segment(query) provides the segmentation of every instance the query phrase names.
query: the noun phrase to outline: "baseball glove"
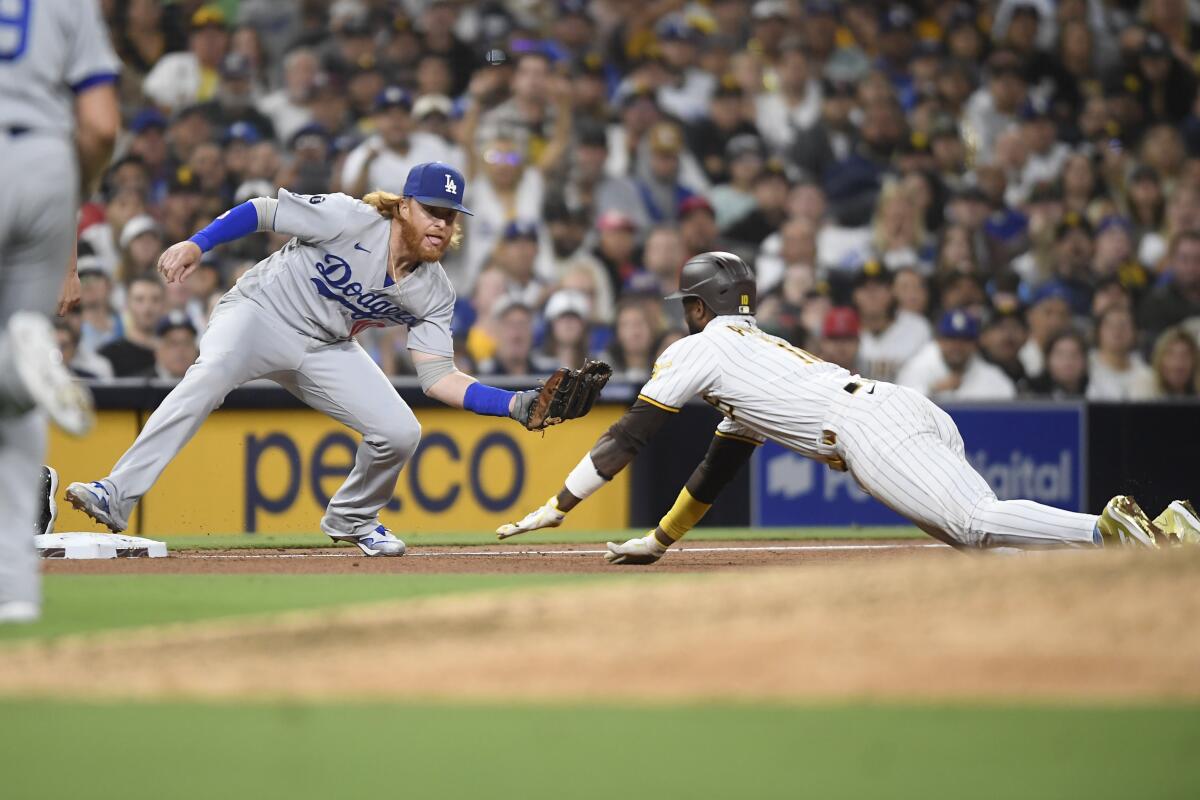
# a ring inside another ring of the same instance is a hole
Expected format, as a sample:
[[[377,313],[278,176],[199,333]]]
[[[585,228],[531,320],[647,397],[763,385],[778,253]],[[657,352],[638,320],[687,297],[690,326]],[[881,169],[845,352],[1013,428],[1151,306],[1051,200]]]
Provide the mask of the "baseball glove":
[[[591,409],[603,388],[611,376],[612,370],[608,364],[598,361],[587,361],[580,370],[560,368],[547,378],[541,389],[519,392],[510,415],[529,430],[542,430],[549,426],[586,415]]]

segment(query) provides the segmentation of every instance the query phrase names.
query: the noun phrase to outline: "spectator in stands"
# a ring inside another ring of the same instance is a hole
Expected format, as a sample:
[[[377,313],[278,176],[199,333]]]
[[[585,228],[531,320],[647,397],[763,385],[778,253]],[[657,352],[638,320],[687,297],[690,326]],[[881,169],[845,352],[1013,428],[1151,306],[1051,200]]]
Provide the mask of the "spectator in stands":
[[[979,344],[980,358],[1001,370],[1013,385],[1018,394],[1027,394],[1029,390],[1029,377],[1019,356],[1028,336],[1028,328],[1018,306],[1011,304],[1001,304],[987,312],[983,320]]]
[[[311,49],[306,47],[296,47],[283,58],[283,86],[259,99],[257,109],[270,118],[278,141],[283,142],[289,141],[296,131],[313,122],[312,113],[309,106],[320,66],[319,61]]]
[[[154,365],[145,375],[167,381],[177,382],[197,359],[199,352],[197,345],[197,331],[187,315],[181,311],[171,311],[158,322],[155,333]]]
[[[57,343],[64,362],[74,377],[86,379],[100,379],[101,375],[80,366],[77,362],[78,355],[79,333],[71,326],[67,320],[60,317],[55,319],[53,323]]]
[[[609,211],[599,216],[596,224],[597,240],[593,253],[604,268],[614,294],[618,294],[643,268],[637,263],[636,252],[637,248],[636,227],[632,218],[619,211]]]
[[[784,155],[793,144],[796,134],[812,127],[820,121],[822,113],[822,87],[820,79],[812,70],[809,57],[801,40],[793,39],[783,43],[780,53],[777,86],[774,91],[765,92],[756,97],[756,124],[775,155]]]
[[[127,280],[133,276],[152,273],[159,257],[164,248],[163,234],[156,221],[148,215],[140,215],[133,218],[123,226],[120,237],[121,256],[117,271],[117,280]]]
[[[893,283],[893,292],[896,299],[898,309],[924,317],[930,312],[930,293],[928,283],[917,267],[906,266],[898,269],[894,274]]]
[[[776,161],[767,164],[756,177],[753,184],[754,207],[723,230],[723,234],[733,243],[747,247],[749,252],[755,252],[766,238],[777,232],[787,217],[787,202],[790,185],[782,164]]]
[[[156,275],[136,276],[126,286],[126,304],[127,314],[122,337],[110,342],[99,349],[98,353],[111,363],[116,377],[128,377],[146,373],[154,367],[155,361],[156,328],[163,315],[165,300],[165,288]]]
[[[689,122],[687,133],[688,147],[698,160],[710,182],[715,185],[732,180],[731,171],[731,149],[734,139],[744,136],[752,136],[761,141],[757,129],[752,121],[746,118],[744,94],[734,75],[726,74],[721,77],[709,103],[707,115]]]
[[[590,329],[589,320],[591,316],[590,304],[586,295],[565,288],[554,293],[545,304],[544,315],[547,327],[542,348],[545,369],[552,369],[563,366],[578,370],[589,355]]]
[[[159,107],[169,110],[177,110],[195,103],[212,100],[216,95],[220,80],[219,70],[229,45],[228,28],[224,12],[217,5],[205,5],[196,10],[191,19],[187,50],[164,54],[150,70],[143,83],[143,92]]]
[[[112,295],[112,278],[108,273],[94,266],[88,265],[81,256],[78,272],[80,280],[80,301],[79,306],[81,313],[79,350],[89,352],[95,352],[108,343],[122,337],[123,333],[123,324],[119,315],[114,311]]]
[[[708,196],[715,212],[718,226],[725,227],[752,211],[756,204],[754,191],[755,183],[765,164],[765,149],[760,138],[753,134],[739,134],[728,141],[725,152],[729,181],[714,187]]]
[[[1190,230],[1177,235],[1172,244],[1165,273],[1166,280],[1150,290],[1139,306],[1138,313],[1139,328],[1153,341],[1162,330],[1200,316],[1200,230]]]
[[[1044,372],[1046,351],[1052,338],[1070,327],[1071,319],[1070,293],[1057,284],[1047,284],[1036,292],[1026,313],[1029,332],[1029,338],[1020,351],[1020,358],[1028,375],[1035,376]]]
[[[605,360],[614,368],[614,379],[637,383],[645,382],[649,377],[655,356],[654,347],[657,334],[653,320],[647,310],[646,301],[639,298],[626,298],[619,304],[616,316],[614,337]]]
[[[830,309],[824,320],[818,351],[819,356],[825,360],[838,365],[854,373],[859,372],[858,360],[860,329],[858,315],[852,307],[841,306]]]
[[[1200,349],[1194,336],[1179,326],[1165,330],[1158,338],[1153,349],[1152,360],[1153,378],[1137,393],[1138,399],[1157,400],[1175,400],[1194,399],[1200,395]]]
[[[505,296],[492,307],[493,328],[495,335],[495,351],[492,357],[479,363],[479,374],[491,376],[504,375],[515,376],[536,374],[540,372],[532,357],[534,311],[520,299],[512,296]]]
[[[999,369],[978,355],[979,322],[973,315],[961,310],[946,311],[938,324],[936,340],[928,343],[899,370],[897,383],[914,389],[939,402],[951,400],[997,400],[1010,399],[1016,395],[1015,384]]]
[[[648,131],[645,147],[645,156],[639,158],[634,180],[641,198],[641,216],[653,224],[676,221],[678,206],[696,192],[684,184],[681,178],[681,155],[684,145],[681,129],[674,123],[665,121],[657,124]]]
[[[546,298],[546,286],[535,276],[535,267],[538,256],[538,227],[533,221],[513,221],[506,226],[491,258],[491,265],[501,270],[507,279],[507,294],[520,298],[530,308],[539,308]]]
[[[603,321],[611,320],[614,303],[613,289],[603,265],[598,258],[589,251],[585,243],[591,218],[584,211],[571,208],[559,199],[546,202],[542,216],[546,229],[548,244],[544,242],[539,249],[540,262],[537,269],[539,277],[552,284],[558,284],[573,270],[585,270],[592,274],[595,289],[590,301],[592,309],[592,319]]]
[[[886,381],[895,380],[900,368],[932,339],[932,328],[926,319],[911,312],[898,309],[892,289],[892,274],[877,261],[867,261],[854,279],[853,304],[857,311],[862,329],[859,358],[863,376]]]
[[[1095,333],[1095,346],[1089,356],[1089,382],[1087,396],[1089,400],[1122,401],[1132,399],[1141,388],[1152,380],[1151,370],[1136,350],[1137,339],[1133,313],[1128,307],[1112,306],[1097,317]]]
[[[346,160],[341,177],[343,192],[358,197],[376,189],[403,186],[411,167],[418,163],[433,161],[450,162],[456,156],[448,144],[429,134],[413,130],[411,95],[400,86],[389,86],[379,93],[375,101],[373,121],[376,133],[352,151]],[[463,168],[463,163],[452,163],[457,168]]]
[[[690,258],[700,253],[727,248],[722,246],[712,206],[703,196],[691,196],[680,204],[677,224],[684,244],[686,256]]]
[[[1087,393],[1089,380],[1086,342],[1081,334],[1067,327],[1051,337],[1046,347],[1045,370],[1031,381],[1031,389],[1034,394],[1054,399],[1083,399]]]

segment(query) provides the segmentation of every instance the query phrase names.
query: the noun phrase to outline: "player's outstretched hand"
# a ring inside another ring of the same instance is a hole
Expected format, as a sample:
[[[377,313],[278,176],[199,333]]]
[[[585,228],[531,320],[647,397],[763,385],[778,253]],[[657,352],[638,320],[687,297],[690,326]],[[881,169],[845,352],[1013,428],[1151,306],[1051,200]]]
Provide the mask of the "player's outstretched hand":
[[[666,553],[666,548],[661,545],[652,531],[645,536],[632,539],[620,544],[607,542],[607,552],[604,557],[609,564],[637,565],[654,564]]]
[[[552,497],[542,506],[529,513],[518,522],[502,525],[496,530],[497,538],[502,540],[526,532],[541,529],[558,527],[563,521],[566,514],[558,509],[557,497]]]
[[[184,281],[199,265],[202,254],[200,247],[192,241],[183,241],[173,245],[163,252],[158,261],[158,271],[168,283]]]

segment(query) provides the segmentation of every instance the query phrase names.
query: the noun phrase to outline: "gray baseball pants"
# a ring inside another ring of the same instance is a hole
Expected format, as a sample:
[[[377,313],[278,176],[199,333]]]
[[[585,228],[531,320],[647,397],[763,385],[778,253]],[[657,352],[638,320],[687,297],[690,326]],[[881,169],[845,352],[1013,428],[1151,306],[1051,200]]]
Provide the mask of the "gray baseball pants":
[[[75,149],[67,139],[34,131],[14,136],[0,129],[0,251],[0,404],[6,409],[0,413],[0,602],[17,601],[40,603],[39,565],[32,535],[40,510],[37,503],[40,469],[45,459],[46,422],[44,413],[30,409],[8,357],[4,331],[12,314],[23,309],[52,315],[75,239],[78,176]]]
[[[345,534],[361,533],[379,524],[377,513],[391,499],[399,472],[416,450],[421,428],[413,413],[377,365],[357,342],[320,343],[290,328],[275,312],[250,299],[235,295],[227,296],[218,306],[200,343],[200,357],[145,423],[145,427],[105,480],[115,512],[126,520],[138,500],[151,488],[163,470],[233,389],[250,380],[265,378],[276,382],[313,408],[322,411],[362,435],[353,469],[328,506],[322,529]],[[202,484],[197,484],[197,500],[202,501]]]

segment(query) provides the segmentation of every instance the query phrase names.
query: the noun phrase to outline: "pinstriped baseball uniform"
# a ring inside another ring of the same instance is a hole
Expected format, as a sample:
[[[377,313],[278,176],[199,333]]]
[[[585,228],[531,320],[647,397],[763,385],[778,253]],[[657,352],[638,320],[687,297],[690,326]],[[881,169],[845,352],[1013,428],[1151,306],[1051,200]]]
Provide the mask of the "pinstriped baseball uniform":
[[[716,434],[760,441],[769,439],[836,469],[848,469],[864,490],[938,539],[967,547],[1092,545],[1096,517],[1023,501],[1000,501],[966,459],[962,440],[950,416],[917,392],[883,382],[866,381],[758,329],[751,316],[721,316],[710,322],[703,331],[674,342],[660,357],[638,397],[665,410],[676,410],[696,394],[726,414]]]
[[[353,470],[331,501],[322,526],[348,535],[378,524],[377,513],[391,498],[398,474],[418,444],[421,426],[372,358],[351,337],[365,327],[403,325],[409,328],[408,348],[437,355],[453,356],[450,323],[456,296],[439,262],[421,264],[396,284],[386,273],[391,222],[365,203],[341,194],[303,196],[281,190],[272,228],[296,237],[245,274],[220,302],[200,343],[200,357],[150,418],[139,436],[104,481],[120,517],[125,519],[172,459],[231,390],[251,379],[269,378],[312,406],[364,435]]]
[[[74,142],[76,93],[115,79],[119,65],[95,0],[0,0],[0,295],[0,353],[4,351],[3,333],[13,313],[22,309],[51,315],[74,243],[80,169]],[[45,448],[45,419],[39,412],[0,417],[0,517],[6,525],[0,532],[0,601],[38,602],[37,554],[30,533],[37,518],[38,479]],[[0,396],[7,394],[6,382],[15,377],[0,354]]]

